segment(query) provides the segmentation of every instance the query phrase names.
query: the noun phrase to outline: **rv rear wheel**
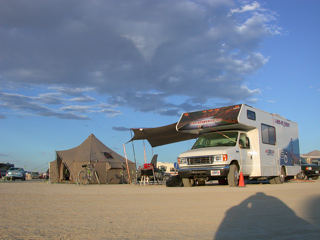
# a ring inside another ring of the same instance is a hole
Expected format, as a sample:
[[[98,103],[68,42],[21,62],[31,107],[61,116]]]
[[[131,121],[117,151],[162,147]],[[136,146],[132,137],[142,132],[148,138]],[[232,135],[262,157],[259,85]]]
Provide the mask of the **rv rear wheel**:
[[[285,170],[282,166],[281,171],[281,172],[280,176],[275,177],[274,180],[276,184],[281,184],[285,182],[286,175]]]
[[[184,187],[192,187],[194,184],[194,179],[184,178],[182,178],[182,180]]]
[[[228,172],[227,180],[230,187],[237,187],[239,182],[239,170],[237,165],[233,164],[231,166],[230,164],[229,174]]]

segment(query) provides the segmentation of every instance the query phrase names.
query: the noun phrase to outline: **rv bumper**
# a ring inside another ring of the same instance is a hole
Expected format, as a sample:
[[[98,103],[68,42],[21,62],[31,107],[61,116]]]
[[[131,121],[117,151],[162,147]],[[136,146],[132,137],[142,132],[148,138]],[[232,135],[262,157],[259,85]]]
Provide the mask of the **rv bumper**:
[[[229,165],[224,165],[222,166],[202,167],[184,168],[180,168],[178,171],[178,173],[179,177],[184,178],[200,178],[217,179],[226,178],[229,172]]]

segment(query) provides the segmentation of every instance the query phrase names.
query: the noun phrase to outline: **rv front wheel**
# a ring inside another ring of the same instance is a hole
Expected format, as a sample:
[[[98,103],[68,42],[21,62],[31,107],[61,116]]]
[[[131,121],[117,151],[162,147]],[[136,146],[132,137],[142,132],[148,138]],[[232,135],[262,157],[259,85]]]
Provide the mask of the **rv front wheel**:
[[[239,170],[237,165],[233,164],[231,166],[230,164],[229,174],[228,172],[227,180],[230,187],[236,187],[238,186],[239,178]]]

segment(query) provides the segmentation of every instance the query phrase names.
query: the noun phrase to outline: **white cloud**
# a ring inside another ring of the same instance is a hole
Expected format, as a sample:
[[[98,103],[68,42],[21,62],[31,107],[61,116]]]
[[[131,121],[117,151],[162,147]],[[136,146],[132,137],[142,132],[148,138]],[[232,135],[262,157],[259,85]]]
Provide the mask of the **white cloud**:
[[[80,97],[69,99],[69,101],[80,102],[92,102],[96,101],[93,97],[87,96],[82,96]]]
[[[253,12],[251,11],[261,10],[260,5],[258,2],[253,2],[253,3],[242,6],[239,8],[231,9],[228,16],[230,16],[234,13]]]

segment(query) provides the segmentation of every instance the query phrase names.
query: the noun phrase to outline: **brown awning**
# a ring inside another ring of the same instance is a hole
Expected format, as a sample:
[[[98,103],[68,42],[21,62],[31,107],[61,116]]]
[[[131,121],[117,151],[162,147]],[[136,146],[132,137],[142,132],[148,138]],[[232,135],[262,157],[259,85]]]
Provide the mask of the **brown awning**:
[[[155,128],[134,128],[130,129],[134,132],[134,134],[133,138],[129,141],[137,140],[141,140],[145,139],[149,142],[152,147],[155,147],[168,144],[197,138],[200,135],[196,134],[192,134],[184,132],[178,132],[176,129],[177,122],[172,124]]]

